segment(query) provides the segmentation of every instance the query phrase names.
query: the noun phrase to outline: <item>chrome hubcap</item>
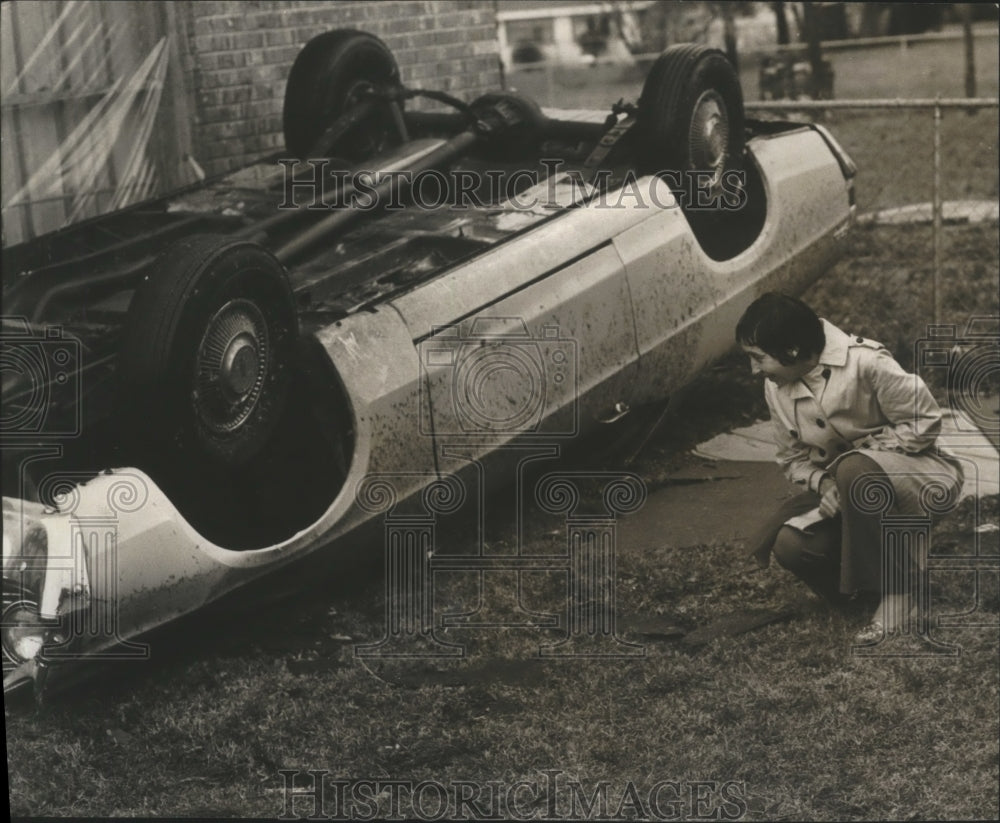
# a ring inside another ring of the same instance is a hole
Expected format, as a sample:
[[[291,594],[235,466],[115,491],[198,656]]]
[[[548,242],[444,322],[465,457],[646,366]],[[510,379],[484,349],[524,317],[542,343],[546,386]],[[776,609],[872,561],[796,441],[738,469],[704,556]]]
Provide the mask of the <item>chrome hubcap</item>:
[[[209,430],[218,433],[232,432],[247,420],[259,401],[267,371],[269,343],[266,321],[255,304],[245,299],[234,299],[222,306],[210,320],[200,343],[196,360],[194,406],[199,419]]]
[[[220,375],[222,388],[235,397],[239,397],[244,395],[253,388],[257,380],[259,368],[258,354],[254,339],[249,334],[241,334],[230,343],[223,357]]]
[[[713,90],[706,90],[700,96],[695,105],[689,132],[689,141],[691,160],[693,169],[713,172],[711,183],[713,188],[719,184],[728,156],[728,148],[730,128],[724,102],[719,94]]]

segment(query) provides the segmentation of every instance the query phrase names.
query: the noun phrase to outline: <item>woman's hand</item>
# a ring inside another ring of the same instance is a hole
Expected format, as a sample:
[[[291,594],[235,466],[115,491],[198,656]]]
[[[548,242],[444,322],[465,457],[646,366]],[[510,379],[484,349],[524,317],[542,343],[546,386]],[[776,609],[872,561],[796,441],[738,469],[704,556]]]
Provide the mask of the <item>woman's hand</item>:
[[[821,501],[819,507],[820,514],[825,518],[833,518],[841,509],[839,495],[836,483],[832,477],[827,476],[820,481],[819,488],[819,493],[821,497]]]

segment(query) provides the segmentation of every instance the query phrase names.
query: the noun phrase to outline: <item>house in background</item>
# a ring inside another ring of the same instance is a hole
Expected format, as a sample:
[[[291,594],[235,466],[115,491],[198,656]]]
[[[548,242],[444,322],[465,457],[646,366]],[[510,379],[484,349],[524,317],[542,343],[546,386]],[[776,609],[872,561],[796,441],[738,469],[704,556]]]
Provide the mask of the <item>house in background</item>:
[[[584,65],[598,59],[609,62],[632,63],[638,55],[648,59],[675,43],[697,42],[724,49],[727,20],[731,25],[740,51],[756,51],[774,46],[776,39],[775,15],[770,3],[732,2],[728,4],[705,2],[650,2],[646,0],[607,0],[589,3],[578,0],[504,0],[498,5],[497,18],[500,55],[506,70],[528,69],[534,64]]]
[[[467,100],[501,85],[494,0],[386,0],[382,2],[237,0],[121,0],[22,0],[0,4],[0,83],[2,174],[0,189],[4,245],[14,244],[79,220],[133,203],[283,149],[282,114],[285,80],[299,49],[315,35],[336,28],[364,29],[382,38],[397,57],[405,85],[442,89]]]
[[[641,44],[642,16],[654,3],[650,0],[636,0],[632,2],[581,2],[577,0],[504,0],[498,7],[496,15],[500,57],[505,68],[509,69],[546,61],[567,64],[583,64],[591,62],[596,58],[630,60],[632,52]]]

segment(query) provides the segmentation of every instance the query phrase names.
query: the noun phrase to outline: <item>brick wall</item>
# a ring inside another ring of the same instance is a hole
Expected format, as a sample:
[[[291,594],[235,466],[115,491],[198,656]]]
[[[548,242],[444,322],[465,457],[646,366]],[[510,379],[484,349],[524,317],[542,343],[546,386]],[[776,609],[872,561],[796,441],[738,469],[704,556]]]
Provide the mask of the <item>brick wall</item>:
[[[299,50],[313,36],[334,28],[353,28],[370,32],[384,40],[399,62],[404,85],[440,89],[467,100],[501,85],[493,0],[398,0],[317,2],[313,0],[278,1],[190,0],[180,6],[179,24],[185,32],[185,77],[193,103],[192,154],[209,175],[223,171],[283,147],[282,112],[286,76]]]

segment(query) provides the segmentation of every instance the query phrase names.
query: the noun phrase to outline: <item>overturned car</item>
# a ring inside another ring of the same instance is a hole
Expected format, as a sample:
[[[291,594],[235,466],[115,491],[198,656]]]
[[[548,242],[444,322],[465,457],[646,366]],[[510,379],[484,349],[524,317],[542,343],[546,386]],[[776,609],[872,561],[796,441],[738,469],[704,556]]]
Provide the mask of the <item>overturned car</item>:
[[[400,501],[520,440],[562,443],[669,394],[730,348],[735,319],[764,290],[800,291],[830,264],[853,217],[853,163],[822,126],[746,119],[737,77],[721,52],[699,46],[672,47],[653,64],[636,105],[619,103],[606,112],[549,112],[517,94],[493,93],[470,103],[402,87],[394,57],[376,37],[353,30],[315,36],[301,51],[288,77],[284,108],[286,152],[176,193],[105,215],[3,250],[3,650],[5,691],[34,682],[72,659],[130,657],[134,638],[317,550],[358,550],[344,539],[381,514],[358,494],[367,478],[391,474]],[[411,110],[413,98],[429,98],[437,108]]]

